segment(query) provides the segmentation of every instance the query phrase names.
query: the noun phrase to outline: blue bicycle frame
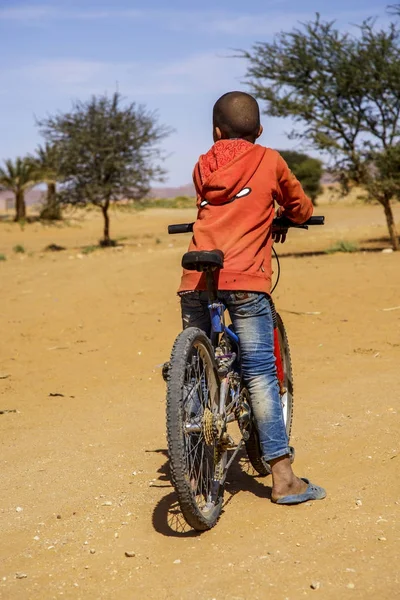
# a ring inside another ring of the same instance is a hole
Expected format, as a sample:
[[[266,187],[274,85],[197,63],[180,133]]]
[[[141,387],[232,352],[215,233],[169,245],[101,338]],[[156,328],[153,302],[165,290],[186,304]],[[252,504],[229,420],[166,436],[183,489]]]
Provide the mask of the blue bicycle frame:
[[[230,328],[225,325],[224,318],[225,306],[220,302],[214,302],[207,305],[210,313],[211,325],[211,342],[215,348],[217,338],[219,334],[224,333],[234,342],[239,346],[239,338]]]

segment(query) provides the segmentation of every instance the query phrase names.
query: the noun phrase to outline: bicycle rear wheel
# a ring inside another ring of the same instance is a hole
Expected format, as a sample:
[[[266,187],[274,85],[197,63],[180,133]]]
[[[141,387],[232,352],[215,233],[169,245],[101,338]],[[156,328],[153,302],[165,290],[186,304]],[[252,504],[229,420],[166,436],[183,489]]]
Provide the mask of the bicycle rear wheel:
[[[293,376],[290,350],[286,330],[279,314],[277,314],[277,323],[279,344],[284,376],[283,385],[285,391],[281,397],[282,409],[288,440],[290,440],[293,416]]]
[[[190,327],[183,331],[177,338],[173,347],[168,373],[167,392],[167,436],[172,482],[176,491],[183,516],[189,525],[199,531],[210,529],[216,524],[222,509],[224,487],[222,483],[226,452],[220,452],[217,441],[215,419],[219,404],[219,380],[212,346],[204,332],[197,328]]]
[[[283,322],[279,314],[276,314],[278,334],[279,345],[284,377],[282,382],[284,391],[281,395],[281,402],[284,420],[288,441],[290,440],[293,415],[293,378],[290,351],[287,335]],[[248,457],[252,466],[260,476],[266,476],[270,474],[271,470],[269,466],[262,457],[257,427],[253,416],[252,425],[249,437],[245,444]],[[293,453],[292,460],[295,457]]]

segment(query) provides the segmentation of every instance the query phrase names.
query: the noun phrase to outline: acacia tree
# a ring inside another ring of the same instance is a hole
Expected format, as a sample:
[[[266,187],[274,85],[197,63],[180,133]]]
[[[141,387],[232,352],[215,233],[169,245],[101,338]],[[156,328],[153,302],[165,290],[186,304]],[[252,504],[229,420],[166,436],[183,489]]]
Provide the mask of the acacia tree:
[[[291,117],[296,125],[291,136],[308,140],[314,147],[329,156],[334,171],[339,175],[345,192],[353,182],[366,186],[372,196],[377,187],[371,186],[371,171],[374,159],[397,145],[400,140],[400,29],[396,23],[391,23],[387,29],[378,29],[374,20],[368,19],[361,24],[356,36],[341,32],[333,22],[323,22],[318,14],[315,19],[288,33],[281,33],[270,43],[256,43],[250,51],[240,52],[248,61],[247,80],[254,94],[263,100],[266,114],[281,117]],[[391,202],[397,195],[376,193],[373,198],[383,205],[393,249],[399,250],[399,240],[395,229]]]
[[[370,158],[371,163],[371,167],[367,177],[366,186],[369,200],[377,200],[384,206],[385,214],[391,239],[397,239],[396,229],[392,211],[390,208],[390,201],[394,198],[400,201],[400,144],[389,147],[384,151],[372,154]]]
[[[29,160],[18,157],[13,161],[9,159],[4,161],[4,167],[0,167],[0,188],[12,191],[15,196],[15,215],[14,222],[23,221],[26,216],[25,191],[29,188],[34,186],[37,182],[35,173],[32,165]]]
[[[49,117],[39,122],[39,127],[47,142],[56,146],[59,153],[59,172],[63,180],[60,192],[61,202],[69,204],[83,206],[90,203],[100,208],[104,218],[104,230],[101,245],[106,246],[113,245],[110,235],[109,212],[110,203],[123,199],[140,200],[149,192],[151,180],[162,181],[165,172],[158,163],[162,158],[158,143],[170,133],[170,129],[158,123],[157,115],[134,103],[122,107],[122,99],[119,93],[114,93],[111,98],[106,95],[95,97],[86,102],[75,102],[70,112]]]
[[[279,152],[287,163],[289,167],[294,174],[301,182],[303,188],[315,206],[317,197],[322,193],[321,179],[323,170],[322,169],[322,161],[311,157],[305,153],[289,150],[279,150]]]
[[[59,173],[59,153],[56,146],[47,143],[43,146],[39,145],[34,156],[29,156],[29,160],[32,165],[37,181],[44,182],[47,186],[47,190],[46,201],[40,213],[40,218],[51,220],[59,220],[62,218],[61,211],[61,205],[57,195],[57,182],[60,178]]]

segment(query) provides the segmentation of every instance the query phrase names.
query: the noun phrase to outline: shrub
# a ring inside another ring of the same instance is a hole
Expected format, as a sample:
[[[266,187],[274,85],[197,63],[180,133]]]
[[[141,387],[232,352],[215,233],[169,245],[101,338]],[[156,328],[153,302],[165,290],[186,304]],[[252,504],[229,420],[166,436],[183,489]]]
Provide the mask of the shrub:
[[[352,242],[344,240],[341,240],[332,245],[331,247],[325,250],[326,255],[327,254],[331,254],[339,252],[346,253],[351,253],[358,252],[360,247],[356,244]]]
[[[287,150],[279,151],[294,174],[301,183],[304,190],[315,206],[317,197],[322,193],[321,178],[323,173],[321,161],[311,157],[304,153]]]
[[[81,253],[85,255],[89,254],[99,249],[101,247],[98,245],[88,245],[81,250]]]
[[[151,199],[147,198],[139,203],[135,203],[135,208],[143,209],[146,208],[169,208],[174,209],[191,208],[195,208],[196,204],[196,199],[185,196],[178,196],[174,198],[165,198]]]

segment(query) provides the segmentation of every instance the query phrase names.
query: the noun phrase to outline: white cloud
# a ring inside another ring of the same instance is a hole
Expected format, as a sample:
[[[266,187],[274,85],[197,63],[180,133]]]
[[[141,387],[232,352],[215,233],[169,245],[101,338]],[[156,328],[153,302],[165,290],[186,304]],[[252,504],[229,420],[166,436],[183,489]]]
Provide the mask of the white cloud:
[[[299,22],[313,18],[315,13],[308,10],[303,12],[297,11],[286,11],[274,1],[269,12],[253,13],[215,10],[211,11],[185,10],[156,10],[116,9],[112,8],[91,10],[56,8],[50,5],[40,5],[32,6],[24,5],[0,9],[0,20],[4,20],[27,23],[55,20],[98,20],[125,19],[156,24],[161,28],[176,31],[193,31],[230,36],[232,40],[231,46],[235,46],[235,40],[233,36],[240,37],[268,36],[283,30],[287,30]],[[376,10],[370,8],[357,11],[353,10],[337,12],[326,12],[323,16],[327,19],[334,19],[348,23],[353,20],[360,20],[375,13],[382,13],[382,8]]]
[[[226,16],[223,18],[213,20],[208,25],[209,30],[220,34],[224,34],[232,36],[239,36],[244,35],[253,37],[256,35],[269,35],[280,31],[285,28],[289,27],[302,19],[307,19],[313,14],[301,13],[292,13],[286,14],[282,12],[273,14],[241,15]],[[234,38],[231,45],[234,46]]]
[[[21,85],[37,86],[43,89],[56,90],[69,96],[80,96],[108,92],[112,93],[118,87],[123,95],[136,96],[183,94],[194,94],[200,91],[210,92],[218,91],[222,88],[231,87],[237,82],[236,88],[240,85],[240,79],[245,70],[244,60],[229,58],[224,50],[199,54],[195,54],[181,60],[162,63],[130,62],[109,62],[69,59],[42,60],[16,69],[5,70],[1,74],[3,84],[8,86],[17,81]]]
[[[94,80],[102,74],[104,70],[104,63],[95,61],[73,60],[44,60],[19,69],[19,73],[29,81],[40,85],[69,86],[75,86],[84,85],[91,80]]]
[[[219,88],[224,85],[232,84],[233,79],[239,81],[244,71],[244,61],[241,59],[230,58],[225,50],[193,55],[179,61],[175,61],[162,67],[159,71],[160,76],[186,84],[188,89],[212,91]]]
[[[0,8],[0,20],[27,22],[34,20],[48,21],[53,20],[63,20],[67,19],[74,20],[97,20],[115,18],[145,19],[153,17],[157,15],[157,11],[148,11],[129,9],[130,10],[100,9],[87,10],[83,9],[75,9],[57,8],[50,5],[43,4],[34,6],[23,5],[5,8]]]
[[[55,9],[46,5],[26,6],[22,5],[17,7],[0,8],[0,20],[19,21],[28,21],[32,19],[46,19],[56,17],[59,12]]]

